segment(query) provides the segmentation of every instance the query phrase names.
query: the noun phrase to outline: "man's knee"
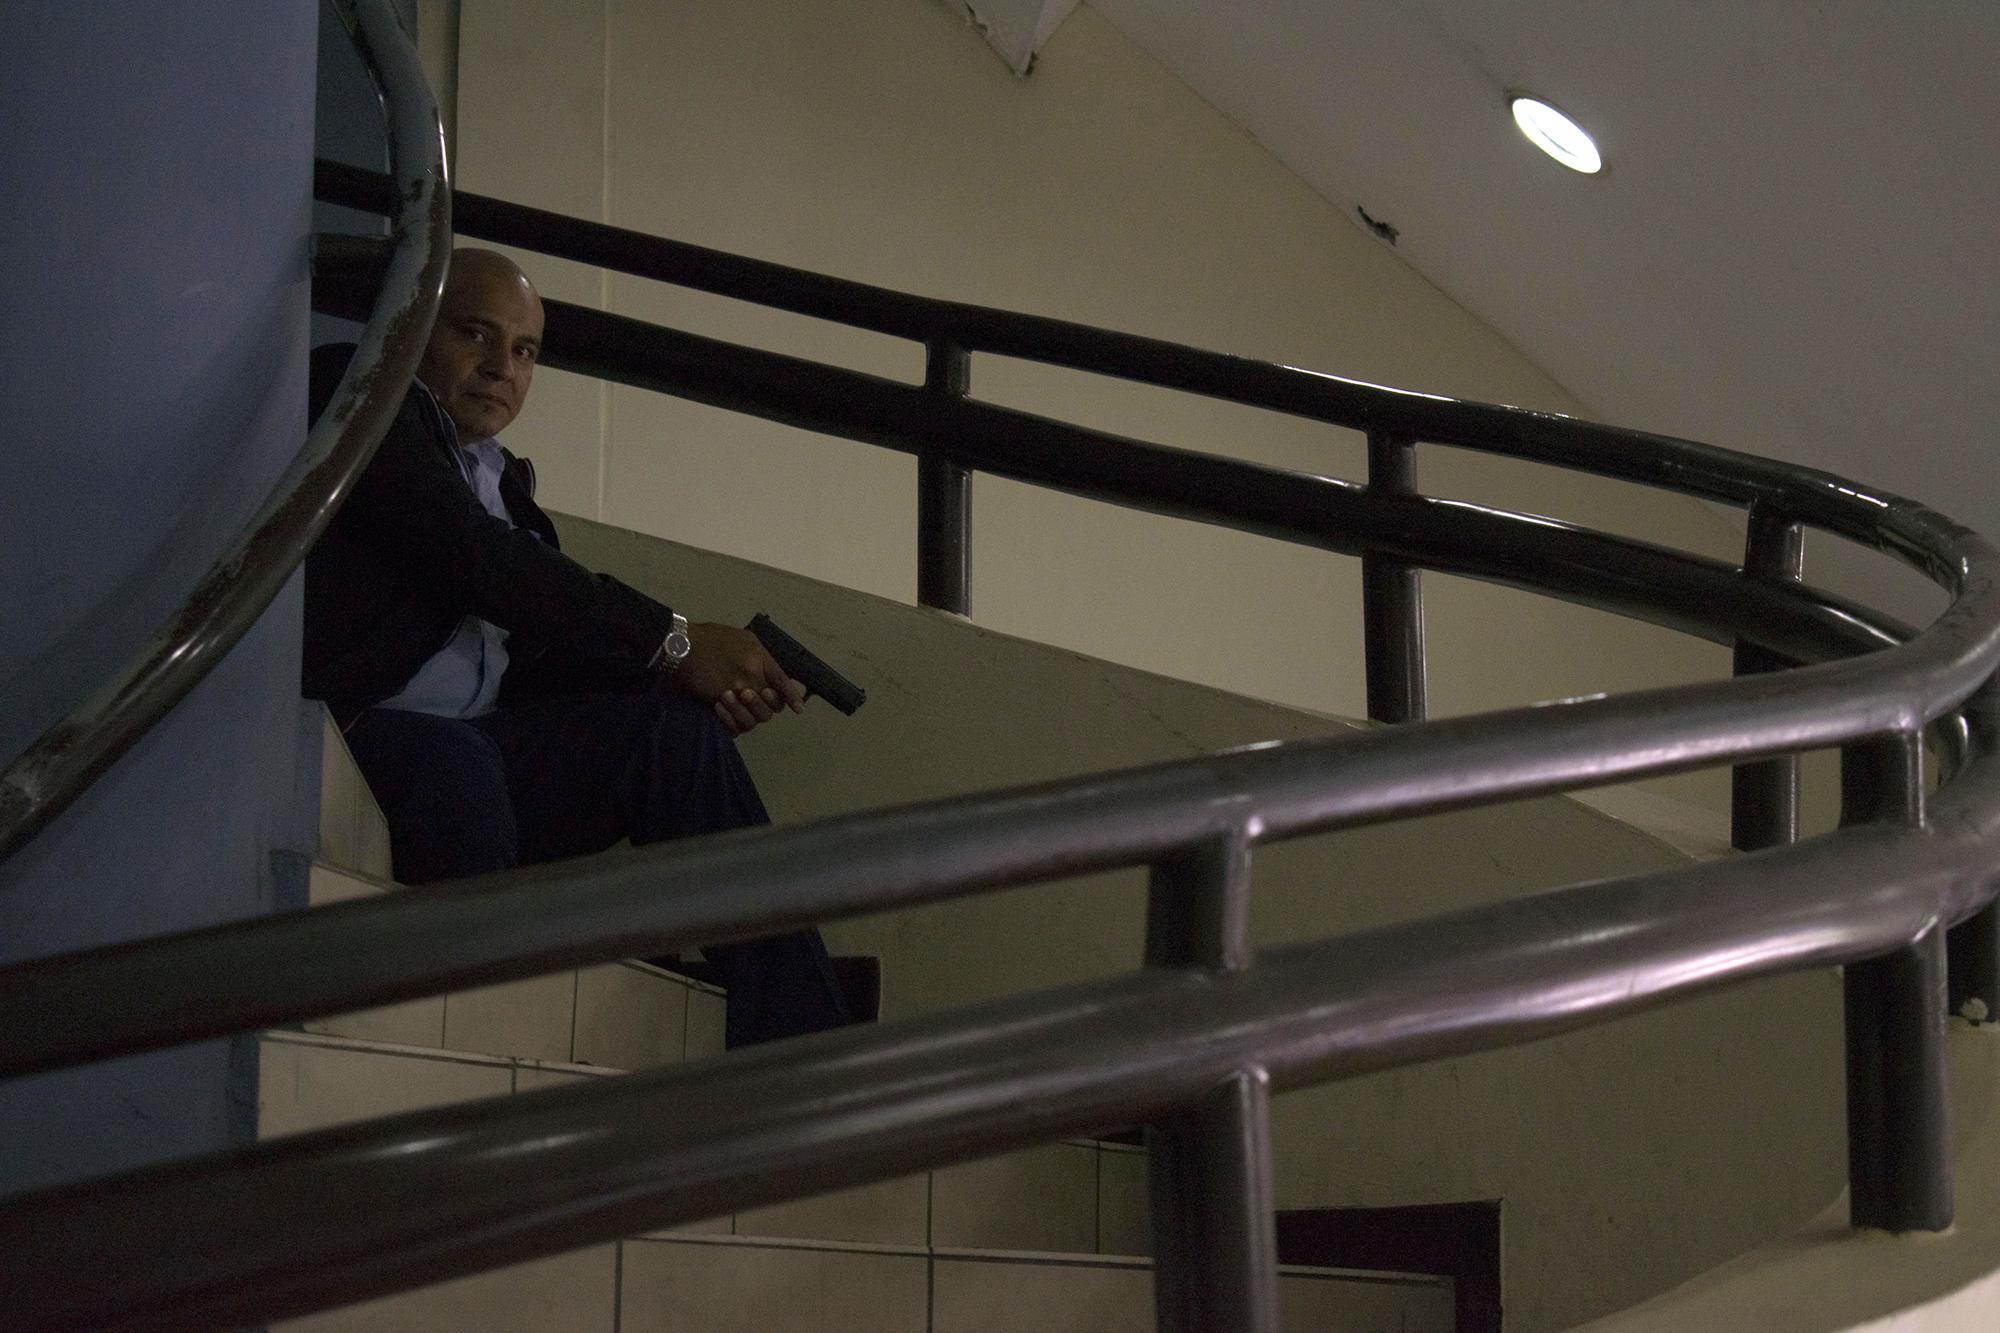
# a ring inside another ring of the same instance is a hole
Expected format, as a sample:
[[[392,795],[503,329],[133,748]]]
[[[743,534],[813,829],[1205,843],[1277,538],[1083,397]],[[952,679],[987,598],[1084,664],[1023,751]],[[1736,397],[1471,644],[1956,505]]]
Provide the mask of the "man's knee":
[[[737,749],[735,739],[716,715],[712,706],[683,695],[650,696],[642,778],[633,836],[635,842],[693,835],[767,823],[769,817]]]
[[[518,840],[501,752],[491,739],[463,721],[376,708],[364,713],[347,735],[350,748],[390,828],[393,866],[399,882],[418,883],[505,868],[518,863]]]
[[[656,746],[692,753],[735,752],[734,738],[716,715],[713,706],[683,695],[647,695],[650,714],[650,737]]]

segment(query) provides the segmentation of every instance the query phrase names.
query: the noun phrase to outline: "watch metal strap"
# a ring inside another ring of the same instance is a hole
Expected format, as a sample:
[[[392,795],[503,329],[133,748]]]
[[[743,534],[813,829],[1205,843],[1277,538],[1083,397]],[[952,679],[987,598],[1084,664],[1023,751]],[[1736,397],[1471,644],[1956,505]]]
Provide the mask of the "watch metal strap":
[[[676,672],[691,650],[691,641],[688,630],[688,622],[682,614],[671,613],[671,626],[657,657],[659,669],[668,675]]]

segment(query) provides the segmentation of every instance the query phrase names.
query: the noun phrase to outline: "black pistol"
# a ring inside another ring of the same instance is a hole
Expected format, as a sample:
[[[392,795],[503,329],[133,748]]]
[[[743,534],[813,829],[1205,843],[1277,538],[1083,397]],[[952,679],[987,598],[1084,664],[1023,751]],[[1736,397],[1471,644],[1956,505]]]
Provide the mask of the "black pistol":
[[[865,690],[848,680],[780,628],[766,614],[759,612],[747,626],[790,677],[805,686],[808,697],[816,693],[844,714],[851,715],[865,702]]]

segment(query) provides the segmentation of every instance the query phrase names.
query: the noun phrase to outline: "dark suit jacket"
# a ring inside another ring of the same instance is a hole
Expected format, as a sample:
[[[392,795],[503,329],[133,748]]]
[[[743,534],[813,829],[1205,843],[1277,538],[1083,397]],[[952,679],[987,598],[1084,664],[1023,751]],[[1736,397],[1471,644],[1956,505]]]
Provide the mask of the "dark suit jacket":
[[[376,454],[305,562],[304,695],[327,701],[343,725],[362,709],[394,694],[447,642],[464,615],[475,615],[509,631],[509,658],[500,703],[571,692],[645,689],[653,682],[649,665],[671,626],[670,609],[609,576],[593,573],[559,553],[554,527],[532,499],[533,469],[506,453],[500,492],[515,526],[487,514],[454,459],[455,433],[427,389],[414,382]],[[312,353],[311,411],[316,418],[330,397],[354,348],[333,344]]]

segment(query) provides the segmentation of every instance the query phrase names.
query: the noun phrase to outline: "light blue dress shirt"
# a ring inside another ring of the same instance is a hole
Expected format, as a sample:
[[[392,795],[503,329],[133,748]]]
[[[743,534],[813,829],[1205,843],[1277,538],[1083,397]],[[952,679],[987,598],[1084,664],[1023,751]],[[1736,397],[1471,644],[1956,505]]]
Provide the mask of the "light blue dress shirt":
[[[402,690],[379,706],[454,718],[473,718],[492,711],[508,659],[505,631],[476,616],[463,618],[452,639],[421,666]],[[498,487],[504,460],[497,440],[489,437],[457,448],[454,452],[467,481],[488,513],[512,524]]]

